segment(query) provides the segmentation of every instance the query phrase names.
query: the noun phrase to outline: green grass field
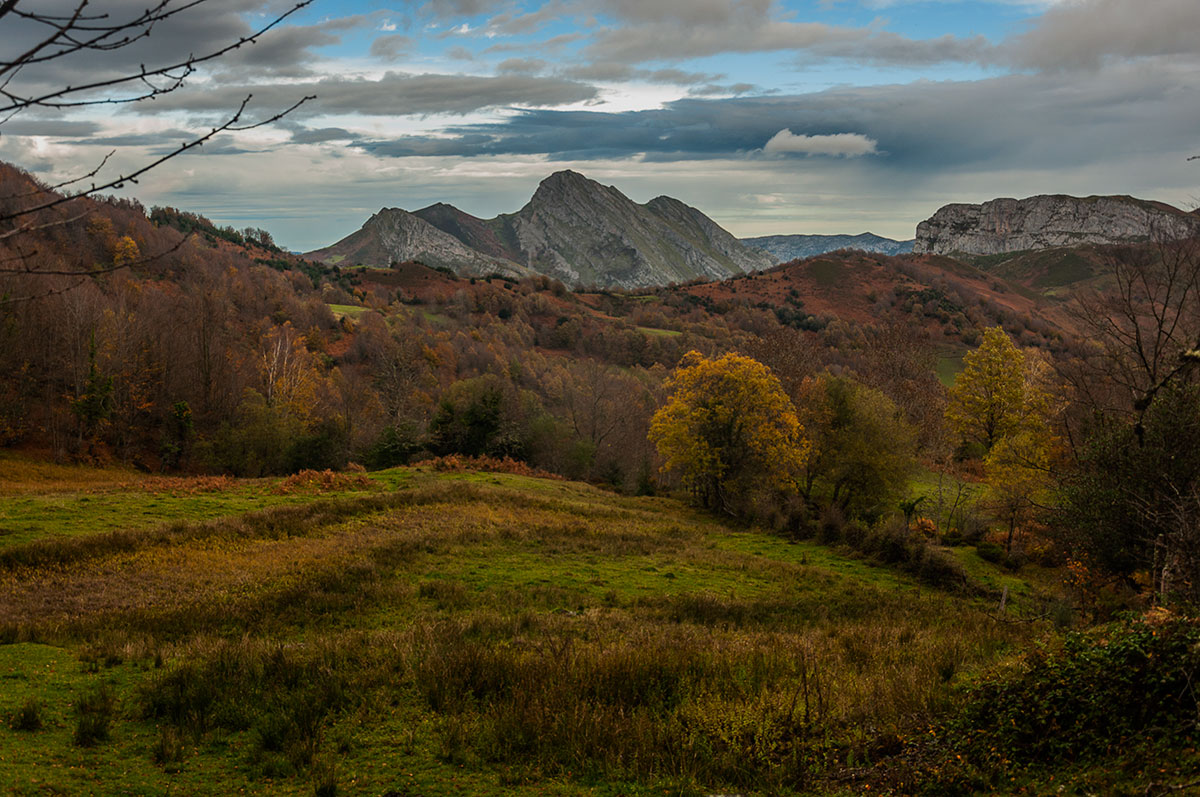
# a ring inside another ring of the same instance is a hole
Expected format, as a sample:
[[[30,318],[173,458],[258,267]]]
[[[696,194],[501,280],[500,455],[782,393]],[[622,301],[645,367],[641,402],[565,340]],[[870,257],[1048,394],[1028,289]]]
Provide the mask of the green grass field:
[[[357,319],[367,312],[369,312],[369,308],[353,305],[329,304],[330,311],[338,318],[349,317],[352,319]]]
[[[621,497],[586,485],[503,474],[397,469],[327,491],[281,492],[281,480],[172,480],[101,472],[72,492],[73,472],[33,472],[0,496],[6,535],[0,538],[0,786],[15,794],[225,794],[239,792],[291,794],[555,794],[862,793],[882,752],[924,733],[965,679],[1046,632],[1044,623],[996,623],[990,600],[925,587],[900,573],[811,542],[798,542],[727,524],[669,499]],[[1015,601],[1034,588],[980,560],[966,562],[979,582],[1010,580]]]

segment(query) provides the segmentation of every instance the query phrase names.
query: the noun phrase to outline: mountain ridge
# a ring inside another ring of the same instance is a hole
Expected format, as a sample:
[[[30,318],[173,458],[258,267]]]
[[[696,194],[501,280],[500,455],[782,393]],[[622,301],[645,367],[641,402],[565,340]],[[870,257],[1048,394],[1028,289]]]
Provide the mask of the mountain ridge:
[[[351,258],[364,265],[387,266],[392,262],[430,259],[464,274],[481,275],[487,267],[504,272],[543,273],[576,288],[588,286],[636,289],[696,279],[722,279],[737,274],[766,269],[775,264],[768,255],[745,245],[702,212],[675,198],[660,196],[640,205],[613,186],[605,186],[573,170],[560,170],[543,179],[528,202],[518,211],[483,220],[441,201],[413,212],[393,220],[391,228],[369,219],[359,231],[330,246],[308,253],[309,257],[331,263],[331,258]],[[454,264],[459,257],[465,262],[459,267]]]
[[[866,252],[893,255],[910,253],[915,239],[901,240],[891,239],[868,232],[855,235],[839,234],[791,234],[760,236],[739,239],[742,243],[766,252],[782,263],[796,259],[810,257],[841,249],[853,249]]]
[[[913,251],[917,253],[989,255],[1088,244],[1114,244],[1143,242],[1158,239],[1175,239],[1200,234],[1200,217],[1162,202],[1123,195],[1097,195],[1078,197],[1062,194],[1047,194],[1018,199],[999,198],[978,204],[956,203],[944,205],[929,218],[918,224]]]

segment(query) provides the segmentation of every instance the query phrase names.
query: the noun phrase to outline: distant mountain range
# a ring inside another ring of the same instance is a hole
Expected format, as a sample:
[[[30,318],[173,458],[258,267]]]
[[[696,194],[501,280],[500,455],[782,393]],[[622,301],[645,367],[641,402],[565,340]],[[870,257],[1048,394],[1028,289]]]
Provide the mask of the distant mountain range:
[[[586,286],[640,288],[696,279],[718,279],[771,267],[774,259],[757,249],[744,245],[697,209],[663,195],[642,205],[634,202],[617,190],[568,170],[554,173],[542,181],[531,200],[519,211],[489,219],[478,218],[443,202],[412,212],[386,207],[370,218],[360,230],[331,246],[308,253],[306,257],[330,263],[387,266],[396,261],[419,261],[431,266],[446,266],[463,275],[546,273],[574,288]]]
[[[891,255],[906,254],[912,251],[914,240],[898,241],[868,233],[854,235],[775,235],[740,239],[742,243],[766,252],[780,262],[787,262],[843,249],[849,249]]]
[[[1090,196],[1043,195],[1022,199],[997,199],[977,205],[949,204],[918,225],[915,239],[900,241],[866,233],[855,235],[776,235],[737,239],[696,208],[664,195],[640,205],[617,190],[565,169],[543,179],[529,202],[517,211],[484,220],[442,202],[411,212],[396,208],[382,208],[357,231],[328,247],[307,253],[308,258],[334,264],[387,267],[394,263],[413,261],[471,276],[545,274],[574,288],[589,287],[637,289],[696,280],[719,280],[842,249],[889,255],[913,253],[954,254],[973,257],[1087,245],[1127,243],[1200,234],[1200,214],[1186,212],[1166,204],[1123,196]]]

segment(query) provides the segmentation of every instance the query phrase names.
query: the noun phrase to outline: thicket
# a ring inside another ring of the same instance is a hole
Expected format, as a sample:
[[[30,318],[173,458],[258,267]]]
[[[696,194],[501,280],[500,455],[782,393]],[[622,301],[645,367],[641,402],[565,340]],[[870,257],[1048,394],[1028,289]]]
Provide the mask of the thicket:
[[[993,776],[1024,767],[1051,768],[1064,763],[1100,762],[1138,750],[1150,751],[1194,744],[1197,736],[1196,716],[1200,706],[1194,686],[1200,676],[1200,626],[1193,620],[1163,616],[1148,620],[1136,617],[1068,635],[1059,643],[1048,643],[1027,653],[1014,665],[996,671],[966,689],[964,706],[948,727],[957,748],[969,757],[970,765]]]

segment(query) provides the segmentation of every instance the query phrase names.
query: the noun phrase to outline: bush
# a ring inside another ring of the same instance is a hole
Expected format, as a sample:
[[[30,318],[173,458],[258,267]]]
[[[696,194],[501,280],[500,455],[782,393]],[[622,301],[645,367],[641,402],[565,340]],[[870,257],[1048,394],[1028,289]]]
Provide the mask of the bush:
[[[1000,564],[1005,561],[1006,556],[1002,547],[993,542],[981,542],[976,545],[976,551],[980,557],[986,561],[996,564]]]
[[[845,524],[841,531],[841,541],[881,564],[897,567],[931,586],[946,589],[957,589],[969,584],[966,574],[957,560],[927,542],[922,534],[911,532],[903,518],[896,516],[880,522],[868,531],[854,522]]]
[[[846,524],[846,520],[840,508],[835,505],[828,505],[822,509],[818,530],[818,540],[825,544],[830,544],[840,542]]]
[[[165,725],[159,728],[159,734],[151,751],[152,760],[169,771],[178,771],[178,764],[184,757],[184,748],[183,737],[178,729],[170,725]]]
[[[1200,627],[1195,620],[1174,619],[1152,622],[1138,618],[1067,636],[1060,648],[1039,648],[1027,654],[1017,668],[997,672],[969,689],[965,708],[950,730],[976,762],[1002,771],[1011,761],[1036,761],[1040,764],[1100,760],[1142,741],[1171,743],[1192,740],[1196,733],[1196,702],[1192,689],[1200,675]]]
[[[73,739],[77,746],[90,747],[109,739],[110,729],[116,706],[115,696],[107,685],[101,685],[81,696],[76,705],[77,721]]]
[[[40,730],[44,725],[42,716],[43,708],[41,701],[32,697],[25,700],[13,714],[10,720],[10,726],[13,730],[22,731],[33,731]]]

